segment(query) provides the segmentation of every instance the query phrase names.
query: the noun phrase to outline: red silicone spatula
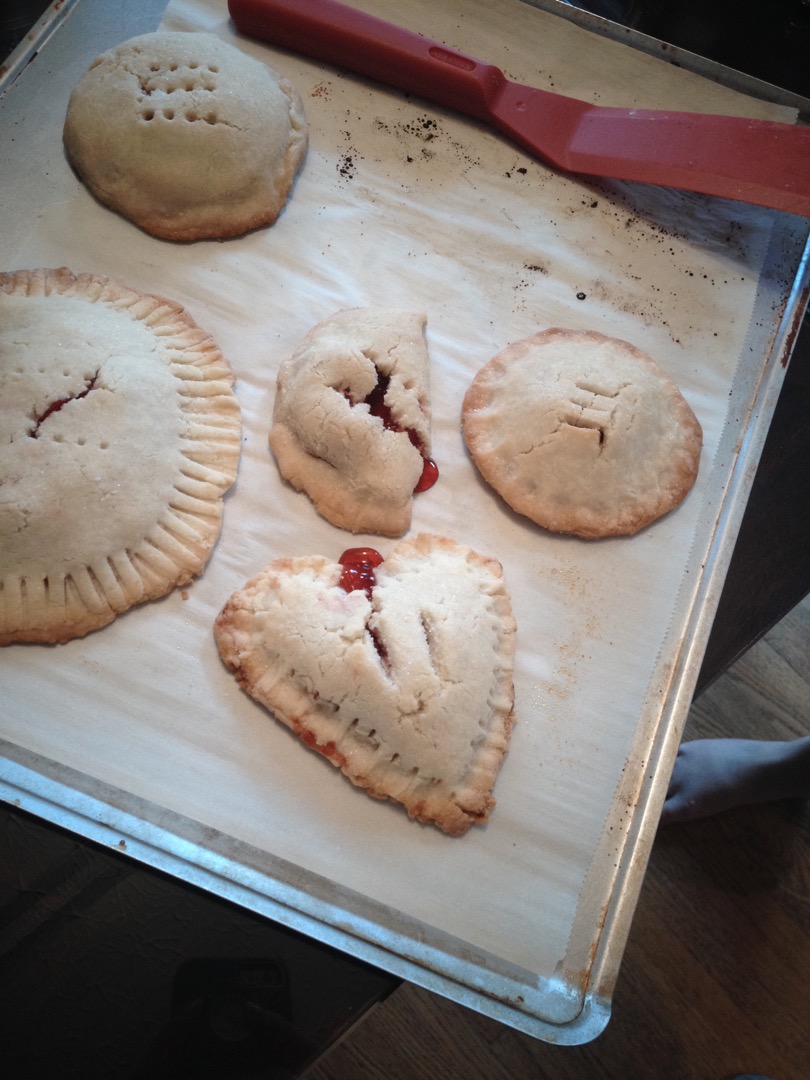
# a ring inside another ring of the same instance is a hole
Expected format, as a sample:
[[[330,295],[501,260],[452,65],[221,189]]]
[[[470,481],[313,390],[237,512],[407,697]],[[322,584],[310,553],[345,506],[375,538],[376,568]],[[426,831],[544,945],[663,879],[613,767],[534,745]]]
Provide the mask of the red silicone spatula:
[[[238,29],[246,34],[350,70],[423,97],[487,123],[548,164],[568,172],[649,183],[717,195],[810,217],[810,128],[760,120],[695,113],[604,107],[509,81],[499,69],[334,0],[229,0],[229,12]]]

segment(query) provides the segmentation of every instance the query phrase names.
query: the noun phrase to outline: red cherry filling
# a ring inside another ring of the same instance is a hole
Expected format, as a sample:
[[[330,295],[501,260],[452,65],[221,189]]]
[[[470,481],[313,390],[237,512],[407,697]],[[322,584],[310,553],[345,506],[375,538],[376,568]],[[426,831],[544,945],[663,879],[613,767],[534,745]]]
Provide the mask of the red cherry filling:
[[[34,418],[34,424],[28,433],[32,438],[38,438],[40,426],[49,417],[60,410],[69,402],[83,399],[94,389],[98,376],[98,372],[91,377],[85,380],[85,389],[77,394],[59,399],[50,403],[42,413]]]
[[[370,414],[382,420],[384,427],[388,430],[398,432],[406,430],[411,442],[422,454],[424,461],[422,473],[418,482],[413,493],[425,492],[437,482],[439,474],[438,467],[434,461],[424,456],[423,448],[416,432],[411,429],[405,429],[398,425],[394,418],[390,408],[385,401],[391,378],[378,370],[376,385],[364,400],[369,407]],[[352,404],[350,396],[345,394]]]
[[[365,399],[365,403],[369,406],[370,414],[381,419],[385,428],[396,431],[401,430],[394,420],[390,407],[384,402],[390,383],[390,377],[378,371],[376,385]],[[413,442],[414,437],[413,432],[408,432]]]
[[[428,490],[437,482],[439,474],[438,465],[431,459],[425,458],[423,462],[423,468],[422,473],[418,482],[414,489],[415,494]]]
[[[358,590],[363,590],[370,599],[372,590],[376,583],[374,568],[382,563],[384,557],[373,548],[361,547],[347,549],[341,556],[339,561],[343,568],[339,585],[347,592]]]

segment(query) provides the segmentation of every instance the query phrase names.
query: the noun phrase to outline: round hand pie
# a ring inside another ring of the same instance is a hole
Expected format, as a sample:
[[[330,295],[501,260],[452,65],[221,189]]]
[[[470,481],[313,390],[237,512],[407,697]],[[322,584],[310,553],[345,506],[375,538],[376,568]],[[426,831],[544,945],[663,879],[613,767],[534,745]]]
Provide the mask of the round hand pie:
[[[696,481],[702,442],[702,428],[677,387],[647,355],[628,343],[597,333],[550,329],[508,346],[479,371],[465,396],[462,409],[463,433],[472,457],[481,474],[514,510],[550,530],[588,538],[633,534],[680,504]]]
[[[307,126],[300,97],[291,83],[264,64],[210,33],[157,32],[134,38],[99,56],[75,86],[68,105],[63,135],[66,152],[73,167],[95,197],[156,237],[182,241],[231,237],[274,222],[283,207],[307,147]]]
[[[307,746],[321,753],[371,795],[400,802],[412,817],[456,836],[486,821],[493,804],[492,789],[506,750],[513,719],[513,665],[515,626],[500,564],[444,537],[423,534],[399,544],[385,559],[370,549],[351,549],[339,563],[320,556],[276,560],[231,597],[216,621],[215,634],[221,656],[245,690],[294,731]]]
[[[203,569],[220,532],[223,495],[235,479],[240,449],[240,415],[230,369],[213,340],[200,330],[177,303],[136,292],[107,279],[61,269],[0,273],[0,631],[0,642],[64,642],[107,624],[133,604],[158,597],[196,577]]]

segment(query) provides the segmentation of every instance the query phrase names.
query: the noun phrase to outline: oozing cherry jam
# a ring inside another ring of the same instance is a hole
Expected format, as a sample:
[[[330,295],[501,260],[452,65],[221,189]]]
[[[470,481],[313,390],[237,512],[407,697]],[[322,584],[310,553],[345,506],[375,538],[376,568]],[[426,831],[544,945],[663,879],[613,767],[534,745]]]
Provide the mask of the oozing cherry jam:
[[[418,482],[414,489],[415,494],[428,490],[437,482],[439,474],[438,466],[432,459],[424,458],[422,473]]]
[[[424,492],[433,486],[438,480],[439,472],[437,465],[433,460],[425,457],[418,435],[411,429],[404,429],[397,424],[393,417],[390,407],[385,403],[385,399],[391,378],[378,370],[377,384],[365,399],[365,403],[369,406],[370,414],[381,419],[385,428],[397,432],[406,430],[411,442],[423,456],[423,469],[419,480],[414,489],[414,493]]]
[[[344,567],[339,584],[347,593],[356,590],[363,590],[369,598],[376,581],[374,568],[382,563],[383,559],[382,555],[375,549],[366,547],[346,549],[340,557],[339,563]]]

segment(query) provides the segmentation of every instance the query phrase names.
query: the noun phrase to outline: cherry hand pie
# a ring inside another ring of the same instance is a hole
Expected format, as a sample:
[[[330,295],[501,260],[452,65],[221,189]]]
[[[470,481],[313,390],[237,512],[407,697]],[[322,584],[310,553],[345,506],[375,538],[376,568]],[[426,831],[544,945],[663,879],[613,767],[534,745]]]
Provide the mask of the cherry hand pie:
[[[515,624],[500,564],[443,536],[423,534],[399,543],[384,559],[371,548],[349,549],[339,563],[320,556],[276,559],[230,598],[214,624],[219,653],[244,689],[298,735],[306,746],[320,752],[368,794],[400,803],[411,817],[456,836],[487,820],[495,801],[491,793],[507,747],[513,720],[513,667]]]
[[[479,371],[465,395],[462,408],[463,432],[474,463],[484,477],[512,509],[550,530],[590,538],[633,534],[680,504],[696,481],[702,444],[702,427],[676,385],[646,354],[629,343],[593,332],[550,329],[508,346]]]
[[[240,452],[240,411],[232,388],[234,375],[215,343],[178,304],[89,274],[75,275],[64,269],[0,273],[0,644],[19,642],[61,643],[105,625],[134,604],[161,596],[202,572],[220,532],[224,494],[235,478]]]
[[[333,524],[352,532],[400,536],[410,527],[414,492],[430,487],[438,474],[430,456],[430,410],[428,392],[428,356],[423,315],[384,309],[351,309],[335,314],[312,329],[293,356],[280,365],[270,442],[281,474],[297,489],[306,492],[321,515]]]
[[[63,133],[65,152],[78,175],[96,198],[156,237],[180,241],[227,238],[273,223],[283,208],[307,149],[308,130],[300,95],[287,79],[213,34],[157,31],[130,39],[96,58],[75,86],[68,105]]]

